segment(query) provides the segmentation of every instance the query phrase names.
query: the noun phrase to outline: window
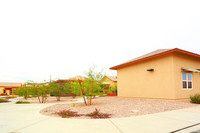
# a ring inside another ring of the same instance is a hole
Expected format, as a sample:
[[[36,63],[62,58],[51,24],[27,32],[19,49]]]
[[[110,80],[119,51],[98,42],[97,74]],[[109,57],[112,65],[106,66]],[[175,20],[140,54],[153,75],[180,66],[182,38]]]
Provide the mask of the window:
[[[183,89],[192,89],[192,74],[184,73],[182,73],[182,81]]]
[[[6,92],[4,88],[3,93],[7,93]]]

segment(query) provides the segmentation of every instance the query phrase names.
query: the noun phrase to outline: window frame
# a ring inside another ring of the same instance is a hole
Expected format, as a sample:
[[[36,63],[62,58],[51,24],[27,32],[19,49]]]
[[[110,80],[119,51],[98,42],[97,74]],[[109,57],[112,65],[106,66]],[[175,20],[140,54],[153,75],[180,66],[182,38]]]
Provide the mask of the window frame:
[[[193,81],[193,77],[192,73],[184,73],[183,71],[182,76],[182,89],[185,90],[189,90],[193,89]],[[186,74],[186,80],[184,80],[183,79],[183,74]],[[188,88],[184,88],[183,83],[185,81],[186,83],[186,87]],[[188,87],[188,83],[191,82],[191,86],[192,86],[191,88]],[[191,76],[191,80],[188,79],[188,75],[190,74]]]

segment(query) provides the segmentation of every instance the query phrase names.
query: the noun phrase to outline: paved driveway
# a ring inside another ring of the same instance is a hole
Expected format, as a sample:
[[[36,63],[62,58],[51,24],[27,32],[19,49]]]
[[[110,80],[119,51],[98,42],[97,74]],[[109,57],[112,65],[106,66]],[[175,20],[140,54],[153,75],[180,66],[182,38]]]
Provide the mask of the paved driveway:
[[[15,104],[12,102],[9,103],[0,103],[0,133],[6,133],[10,132],[15,133],[84,133],[88,133],[92,132],[93,133],[166,133],[175,131],[178,133],[186,133],[194,131],[200,131],[200,106],[179,110],[165,112],[148,115],[139,116],[123,118],[101,119],[96,120],[92,119],[69,119],[53,117],[45,116],[40,114],[39,111],[43,108],[53,104]]]

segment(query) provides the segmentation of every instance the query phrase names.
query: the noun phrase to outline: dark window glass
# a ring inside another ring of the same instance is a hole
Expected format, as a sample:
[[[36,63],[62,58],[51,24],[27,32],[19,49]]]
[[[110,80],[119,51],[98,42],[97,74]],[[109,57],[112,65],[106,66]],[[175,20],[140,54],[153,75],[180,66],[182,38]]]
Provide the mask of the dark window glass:
[[[192,82],[188,82],[188,88],[192,88]]]
[[[187,88],[187,82],[185,81],[183,81],[183,88]]]

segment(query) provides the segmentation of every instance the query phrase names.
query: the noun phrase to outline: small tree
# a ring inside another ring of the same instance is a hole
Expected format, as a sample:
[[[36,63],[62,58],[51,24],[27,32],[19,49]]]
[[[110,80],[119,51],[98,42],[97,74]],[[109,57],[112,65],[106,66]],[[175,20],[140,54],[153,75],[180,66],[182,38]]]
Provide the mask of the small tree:
[[[21,87],[18,89],[16,89],[14,93],[19,96],[23,96],[27,101],[27,99],[31,94],[31,88],[24,86],[26,87]]]
[[[56,96],[57,101],[60,101],[61,96],[63,96],[63,95],[72,93],[71,83],[66,81],[67,82],[63,81],[59,81],[61,82],[53,82],[49,84],[51,93],[52,95]]]
[[[92,100],[94,96],[99,95],[99,93],[101,93],[102,88],[99,82],[103,77],[102,71],[97,71],[97,67],[95,66],[92,67],[91,66],[88,72],[86,72],[87,78],[84,79],[84,81],[80,81],[79,79],[79,87],[76,85],[77,83],[78,82],[74,83],[76,87],[77,86],[81,91],[81,93],[83,97],[85,105],[90,105],[92,104]],[[88,103],[85,98],[86,96],[88,100]]]
[[[28,82],[27,84],[31,90],[31,93],[33,97],[37,97],[39,101],[39,103],[45,103],[47,99],[47,94],[51,93],[50,92],[50,88],[48,83],[40,83]]]
[[[105,76],[101,73],[103,73],[103,70],[99,71],[97,70],[97,66],[92,66],[91,68],[90,66],[89,72],[86,72],[87,77],[88,75],[87,82],[92,85],[89,87],[90,91],[90,106],[92,103],[92,96],[94,95],[98,95],[102,89],[99,81]]]

